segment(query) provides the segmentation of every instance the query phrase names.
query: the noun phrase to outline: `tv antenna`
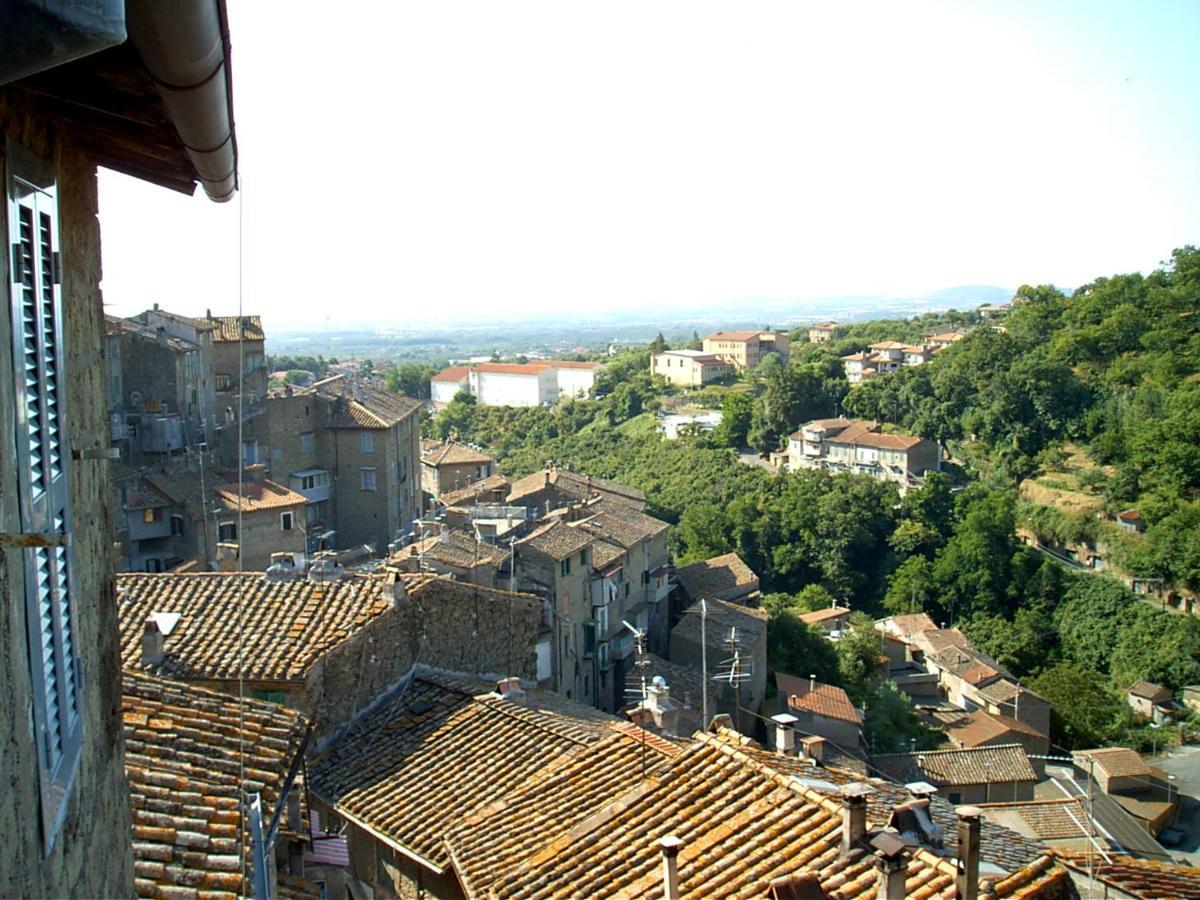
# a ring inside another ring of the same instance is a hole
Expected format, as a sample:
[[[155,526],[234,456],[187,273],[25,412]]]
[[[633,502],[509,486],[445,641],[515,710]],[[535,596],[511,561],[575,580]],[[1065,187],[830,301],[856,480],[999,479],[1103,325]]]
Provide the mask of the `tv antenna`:
[[[647,718],[651,715],[645,705],[648,695],[648,673],[650,662],[646,649],[645,633],[623,618],[622,623],[633,635],[635,646],[635,659],[632,674],[627,678],[624,690],[626,705],[635,708],[637,715],[635,720],[641,731],[641,769],[644,776],[646,771],[646,755],[645,734]]]
[[[714,680],[729,685],[735,692],[735,726],[740,733],[741,695],[741,686],[750,679],[753,671],[753,661],[751,656],[747,654],[744,642],[739,635],[736,627],[730,627],[728,635],[723,642],[731,655],[719,664]]]

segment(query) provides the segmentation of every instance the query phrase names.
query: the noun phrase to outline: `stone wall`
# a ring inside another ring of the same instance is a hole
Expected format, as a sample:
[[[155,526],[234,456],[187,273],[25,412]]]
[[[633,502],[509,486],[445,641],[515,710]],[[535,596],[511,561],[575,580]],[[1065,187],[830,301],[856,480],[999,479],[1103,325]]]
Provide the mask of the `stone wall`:
[[[490,678],[511,675],[531,680],[536,677],[535,646],[540,605],[536,598],[462,584],[445,579],[432,579],[409,591],[407,600],[398,608],[381,615],[346,642],[328,653],[307,675],[307,713],[315,721],[317,738],[324,737],[374,702],[380,695],[403,680],[415,665],[475,674]]]
[[[304,504],[242,513],[240,531],[238,538],[243,571],[264,571],[270,564],[271,554],[277,552],[303,553],[305,549],[304,527]],[[238,521],[237,510],[226,510],[216,515],[218,522]],[[281,529],[281,515],[285,512],[292,512],[293,524],[291,530],[286,531]]]
[[[84,743],[63,824],[48,855],[43,850],[24,602],[24,575],[19,551],[5,550],[0,558],[0,653],[6,663],[0,667],[0,770],[4,779],[0,816],[0,896],[130,896],[132,892],[131,824],[119,714],[120,666],[113,587],[113,509],[106,462],[69,462],[73,520],[73,580],[84,691]],[[65,397],[68,426],[73,448],[108,446],[106,395],[107,370],[100,289],[100,244],[95,167],[70,146],[69,136],[47,134],[38,119],[21,109],[15,94],[0,90],[0,134],[20,142],[40,157],[55,160],[58,180],[66,364]],[[15,433],[9,278],[0,279],[0,434]],[[19,532],[15,471],[10,461],[0,468],[0,530]],[[4,140],[0,138],[0,181],[7,197],[8,170]],[[0,245],[0,267],[11,272],[7,237]],[[0,224],[7,236],[7,198],[0,208]],[[13,447],[7,443],[0,459],[12,460]]]

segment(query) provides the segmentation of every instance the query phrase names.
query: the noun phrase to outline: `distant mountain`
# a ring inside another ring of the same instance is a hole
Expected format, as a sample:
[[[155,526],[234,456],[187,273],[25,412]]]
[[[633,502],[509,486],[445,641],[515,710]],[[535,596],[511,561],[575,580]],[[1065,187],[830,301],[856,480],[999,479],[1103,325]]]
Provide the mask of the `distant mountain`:
[[[946,288],[921,295],[915,299],[938,305],[942,304],[963,310],[972,310],[983,304],[1002,304],[1011,299],[1014,294],[1014,289],[989,285],[965,285]]]

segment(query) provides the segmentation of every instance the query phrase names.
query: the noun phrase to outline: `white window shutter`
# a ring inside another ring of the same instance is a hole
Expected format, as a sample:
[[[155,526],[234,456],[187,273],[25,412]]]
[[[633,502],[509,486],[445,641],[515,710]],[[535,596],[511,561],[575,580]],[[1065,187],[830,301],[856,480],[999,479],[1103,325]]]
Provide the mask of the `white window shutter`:
[[[17,459],[21,528],[26,534],[69,535],[71,527],[69,503],[68,450],[64,397],[63,340],[56,195],[53,186],[37,186],[16,177],[11,178],[9,216],[12,257],[12,308],[17,427]],[[70,547],[53,545],[24,550],[27,622],[33,689],[33,710],[39,748],[39,766],[44,845],[50,849],[65,813],[67,796],[77,770],[82,740],[82,689],[79,672]]]

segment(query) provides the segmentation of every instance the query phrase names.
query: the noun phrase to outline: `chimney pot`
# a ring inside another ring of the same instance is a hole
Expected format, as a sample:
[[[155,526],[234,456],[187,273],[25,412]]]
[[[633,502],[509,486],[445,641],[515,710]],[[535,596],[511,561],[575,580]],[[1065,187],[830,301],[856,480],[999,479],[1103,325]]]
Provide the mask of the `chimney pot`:
[[[892,832],[885,831],[873,838],[870,844],[875,848],[876,866],[878,873],[878,885],[877,896],[878,900],[904,900],[907,871],[906,845],[898,835]]]
[[[497,692],[503,697],[508,697],[521,694],[522,690],[519,677],[510,677],[501,679],[497,683]]]
[[[786,713],[774,715],[771,720],[775,725],[775,748],[778,753],[785,756],[794,756],[795,740],[795,725],[799,720],[796,716]]]
[[[977,900],[979,893],[980,842],[982,810],[974,806],[959,806],[956,810],[958,817],[958,855],[957,896],[963,900]]]
[[[816,682],[815,675],[810,675],[809,691],[810,693],[815,692]]]
[[[861,782],[855,782],[841,787],[842,803],[842,830],[841,853],[850,853],[867,832],[867,797],[874,793],[873,789]]]
[[[805,756],[817,763],[823,762],[824,748],[827,742],[825,738],[817,735],[812,735],[802,738],[802,745]]]
[[[679,900],[680,895],[678,881],[677,857],[683,841],[674,835],[669,835],[662,838],[659,842],[663,864],[664,900]]]
[[[158,666],[163,662],[165,655],[165,638],[158,626],[157,622],[152,617],[145,620],[142,641],[142,665],[146,667]]]

